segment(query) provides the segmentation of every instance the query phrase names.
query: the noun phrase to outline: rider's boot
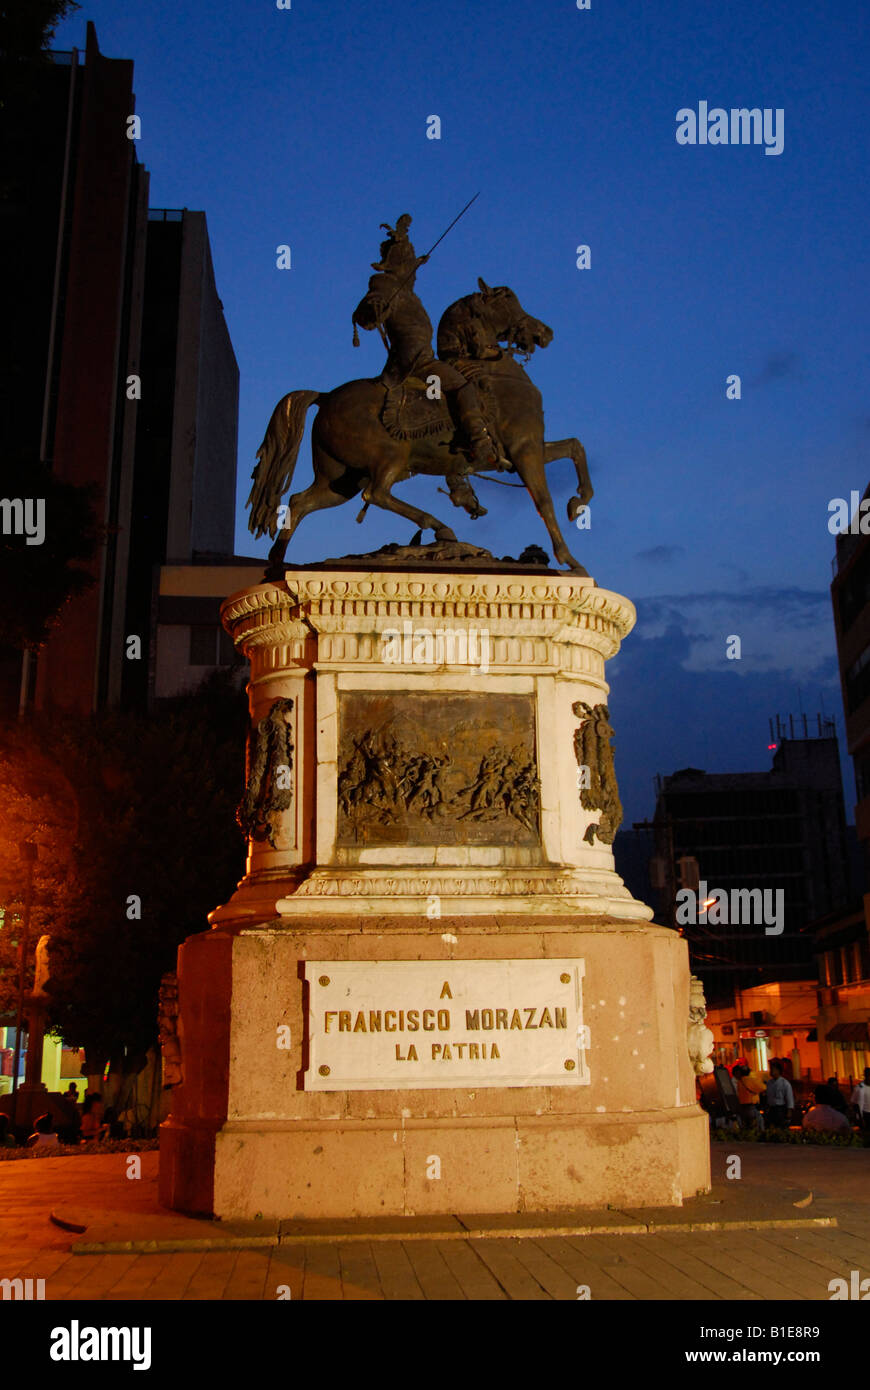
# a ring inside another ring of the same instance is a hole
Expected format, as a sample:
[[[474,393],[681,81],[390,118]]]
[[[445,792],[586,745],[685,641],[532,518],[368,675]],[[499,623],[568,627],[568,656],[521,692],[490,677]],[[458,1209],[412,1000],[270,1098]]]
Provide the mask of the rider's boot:
[[[472,463],[479,467],[494,467],[498,465],[498,450],[490,435],[479,407],[477,392],[470,382],[455,394],[456,411],[461,427],[469,442],[469,453]]]
[[[493,468],[498,465],[498,451],[481,417],[477,416],[464,422],[470,442],[470,454],[472,461],[476,466]]]

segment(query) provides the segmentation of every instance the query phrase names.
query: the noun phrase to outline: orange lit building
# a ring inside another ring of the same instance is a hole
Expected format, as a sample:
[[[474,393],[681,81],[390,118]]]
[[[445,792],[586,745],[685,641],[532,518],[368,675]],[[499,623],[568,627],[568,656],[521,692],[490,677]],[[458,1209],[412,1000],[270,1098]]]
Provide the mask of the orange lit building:
[[[870,884],[870,534],[861,534],[859,514],[852,518],[853,529],[837,537],[831,593],[845,718],[847,748],[854,765],[856,792],[855,818],[858,839],[862,850],[863,895],[842,912],[817,921],[815,943],[819,967],[818,1036],[824,1067],[842,1079],[860,1079],[863,1069],[870,1065]],[[870,495],[870,486],[864,490],[863,499]]]
[[[738,1058],[744,1058],[753,1072],[768,1073],[770,1059],[778,1058],[791,1063],[792,1078],[812,1083],[824,1079],[831,1073],[826,1071],[816,1038],[817,989],[812,982],[799,980],[768,983],[736,992],[732,1004],[708,1010],[706,1021],[714,1036],[713,1061],[730,1067]]]

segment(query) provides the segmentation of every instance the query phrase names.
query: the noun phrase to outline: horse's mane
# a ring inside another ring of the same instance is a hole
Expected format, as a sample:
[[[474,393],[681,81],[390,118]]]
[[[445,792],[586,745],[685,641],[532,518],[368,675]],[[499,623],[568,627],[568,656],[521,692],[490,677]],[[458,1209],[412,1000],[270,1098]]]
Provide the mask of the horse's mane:
[[[495,341],[487,320],[486,303],[482,294],[476,291],[455,301],[446,309],[439,322],[437,333],[437,350],[439,358],[446,359],[456,357],[476,359],[483,348],[492,345]]]

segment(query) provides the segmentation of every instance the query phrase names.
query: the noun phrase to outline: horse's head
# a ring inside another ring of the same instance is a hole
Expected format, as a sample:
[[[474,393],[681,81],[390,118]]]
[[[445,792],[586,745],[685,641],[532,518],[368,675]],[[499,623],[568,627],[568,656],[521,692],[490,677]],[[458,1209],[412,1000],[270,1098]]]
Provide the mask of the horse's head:
[[[378,274],[370,277],[368,291],[354,311],[352,322],[366,330],[374,330],[382,322],[389,306],[403,297],[407,292],[407,287],[393,275]]]
[[[546,348],[553,339],[553,331],[548,325],[528,314],[523,308],[514,292],[508,287],[490,287],[479,276],[478,281],[480,293],[485,306],[487,317],[497,339],[506,340],[509,346],[513,346],[523,353],[530,354],[537,347]]]

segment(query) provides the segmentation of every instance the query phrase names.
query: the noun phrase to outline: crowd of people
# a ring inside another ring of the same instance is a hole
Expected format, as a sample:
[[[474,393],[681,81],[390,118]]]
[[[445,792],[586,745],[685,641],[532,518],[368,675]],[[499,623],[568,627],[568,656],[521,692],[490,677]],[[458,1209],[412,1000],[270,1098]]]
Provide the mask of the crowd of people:
[[[792,1124],[800,1124],[802,1129],[833,1134],[851,1134],[854,1127],[870,1138],[870,1067],[864,1070],[863,1080],[855,1085],[847,1101],[835,1076],[829,1077],[826,1083],[815,1085],[813,1092],[813,1103],[801,1114],[795,1100],[794,1089],[783,1062],[775,1059],[770,1062],[768,1077],[752,1072],[744,1061],[737,1061],[731,1070],[742,1120],[747,1127],[760,1129],[786,1129]]]
[[[108,1139],[124,1139],[126,1132],[113,1107],[105,1107],[101,1093],[96,1091],[88,1093],[80,1104],[78,1086],[72,1082],[62,1097],[64,1104],[64,1118],[60,1122],[48,1111],[35,1119],[33,1132],[25,1141],[26,1147],[44,1149],[56,1148],[63,1144],[97,1144]],[[17,1142],[10,1119],[4,1114],[0,1114],[0,1147],[16,1147]]]

